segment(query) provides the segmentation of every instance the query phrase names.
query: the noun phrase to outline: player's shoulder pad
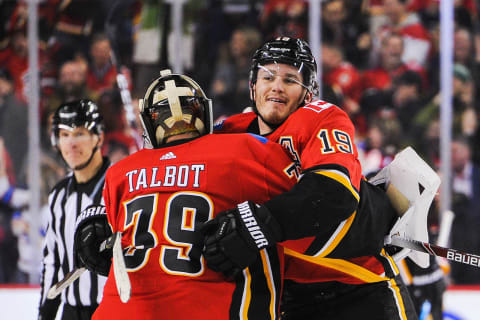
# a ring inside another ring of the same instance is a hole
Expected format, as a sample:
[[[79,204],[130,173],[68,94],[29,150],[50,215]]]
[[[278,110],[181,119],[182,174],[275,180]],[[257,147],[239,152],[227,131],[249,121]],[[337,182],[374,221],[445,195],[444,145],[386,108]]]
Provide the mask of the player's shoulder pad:
[[[296,111],[292,115],[292,119],[294,115],[297,121],[302,121],[303,123],[307,123],[318,124],[319,118],[326,118],[333,119],[332,117],[340,119],[344,119],[349,121],[349,117],[346,112],[336,105],[322,100],[315,100],[310,103],[303,106]]]
[[[106,218],[106,215],[105,206],[101,205],[96,205],[92,204],[83,210],[77,218],[76,223],[76,227],[78,227],[78,225],[84,221],[91,219],[91,218],[104,217]]]
[[[316,113],[321,113],[327,110],[342,110],[338,106],[329,102],[322,100],[318,99],[310,102],[311,103],[306,104],[299,109],[301,110],[308,111],[313,111]]]
[[[253,137],[262,143],[265,144],[269,141],[268,139],[262,136],[256,134],[250,133],[247,134]]]
[[[213,130],[215,131],[219,131],[223,128],[224,122],[225,124],[226,119],[223,119],[219,121],[214,123]]]
[[[228,118],[220,120],[215,123],[213,128],[214,133],[237,132],[244,132],[246,128],[251,121],[256,118],[256,114],[252,112],[247,112],[245,113],[241,113],[230,116]]]

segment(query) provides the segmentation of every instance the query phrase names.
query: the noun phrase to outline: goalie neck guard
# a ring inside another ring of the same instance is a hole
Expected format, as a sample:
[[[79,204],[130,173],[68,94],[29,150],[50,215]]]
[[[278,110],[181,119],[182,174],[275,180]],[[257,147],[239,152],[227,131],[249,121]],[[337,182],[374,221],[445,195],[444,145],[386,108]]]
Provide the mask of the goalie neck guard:
[[[201,87],[194,80],[187,76],[178,74],[172,74],[170,70],[164,70],[160,72],[161,76],[152,83],[147,90],[144,99],[140,101],[140,117],[145,133],[146,143],[151,145],[154,148],[158,148],[165,144],[166,138],[176,135],[191,132],[197,132],[201,135],[207,134],[213,132],[213,120],[211,100],[207,98]]]

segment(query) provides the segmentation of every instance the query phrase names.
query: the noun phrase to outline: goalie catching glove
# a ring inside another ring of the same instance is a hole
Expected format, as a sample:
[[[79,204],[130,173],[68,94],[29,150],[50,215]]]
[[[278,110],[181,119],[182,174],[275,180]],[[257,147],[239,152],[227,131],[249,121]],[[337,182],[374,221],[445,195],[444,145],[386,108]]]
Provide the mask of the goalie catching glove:
[[[269,211],[267,207],[249,201],[238,204],[236,208],[219,213],[215,218],[205,223],[200,230],[205,236],[203,254],[209,268],[217,272],[222,272],[228,277],[234,276],[240,271],[252,264],[257,259],[259,251],[265,248],[273,246],[278,242],[282,241],[282,230],[279,224]]]
[[[108,276],[111,265],[112,253],[112,246],[104,247],[100,245],[113,234],[108,223],[107,216],[105,212],[105,207],[101,205],[91,205],[81,212],[80,216],[77,218],[76,227],[74,238],[74,249],[75,265],[78,267],[86,267],[89,271],[94,272],[103,276]]]

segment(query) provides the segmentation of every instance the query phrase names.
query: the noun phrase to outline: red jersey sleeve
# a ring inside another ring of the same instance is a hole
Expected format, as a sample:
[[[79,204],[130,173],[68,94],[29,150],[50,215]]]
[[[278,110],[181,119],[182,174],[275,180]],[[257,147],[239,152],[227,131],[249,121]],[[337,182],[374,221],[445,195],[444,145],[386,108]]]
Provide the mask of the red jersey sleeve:
[[[298,110],[288,118],[284,125],[288,129],[277,130],[275,133],[277,139],[285,148],[288,136],[292,136],[292,140],[291,144],[293,153],[297,153],[298,161],[301,165],[302,172],[316,170],[319,168],[335,169],[340,171],[347,175],[353,186],[358,189],[361,176],[361,167],[356,146],[354,142],[355,133],[355,129],[348,115],[342,110],[336,106],[324,101],[318,100]]]
[[[234,115],[226,119],[219,123],[215,124],[214,129],[214,133],[241,133],[250,132],[247,130],[252,121],[258,116],[253,112],[249,112],[247,113],[243,113]]]

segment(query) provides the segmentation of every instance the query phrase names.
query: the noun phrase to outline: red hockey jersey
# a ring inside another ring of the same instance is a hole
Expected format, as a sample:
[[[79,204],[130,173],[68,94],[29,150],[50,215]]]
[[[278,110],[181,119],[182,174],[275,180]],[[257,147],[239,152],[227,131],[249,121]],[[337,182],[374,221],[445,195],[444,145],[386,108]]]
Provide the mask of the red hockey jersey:
[[[266,137],[280,144],[290,152],[296,161],[296,174],[300,175],[307,170],[323,175],[335,180],[344,186],[346,192],[352,193],[357,201],[360,201],[360,185],[363,178],[354,139],[355,129],[347,114],[336,106],[324,101],[318,100],[300,108],[288,117],[286,121]],[[352,239],[356,237],[347,235],[365,231],[356,228],[355,218],[358,211],[354,211],[348,219],[342,221],[328,234],[322,234],[315,238],[310,237],[299,240],[288,241],[284,242],[287,263],[286,278],[300,282],[316,282],[337,281],[350,284],[356,284],[383,281],[397,274],[398,270],[391,257],[383,251],[376,256],[360,256],[349,259],[332,259],[331,256],[341,257],[346,248],[356,247],[358,243],[345,243],[345,239]],[[257,117],[254,113],[245,113],[233,116],[216,126],[216,132],[245,132],[249,130]],[[334,212],[324,212],[325,217],[334,215]]]
[[[109,221],[114,232],[122,231],[122,245],[126,264],[132,288],[131,299],[124,305],[118,296],[112,269],[105,286],[103,299],[93,318],[98,319],[161,319],[165,320],[216,319],[277,319],[283,266],[281,247],[261,251],[261,257],[239,277],[234,281],[226,281],[222,275],[207,268],[203,257],[196,261],[188,256],[191,250],[202,250],[203,236],[196,231],[199,226],[219,213],[247,200],[262,202],[291,188],[296,182],[295,176],[286,170],[291,166],[292,160],[282,147],[259,136],[247,134],[229,134],[225,135],[208,135],[180,144],[158,149],[143,149],[118,162],[109,169],[106,175],[104,198]]]

